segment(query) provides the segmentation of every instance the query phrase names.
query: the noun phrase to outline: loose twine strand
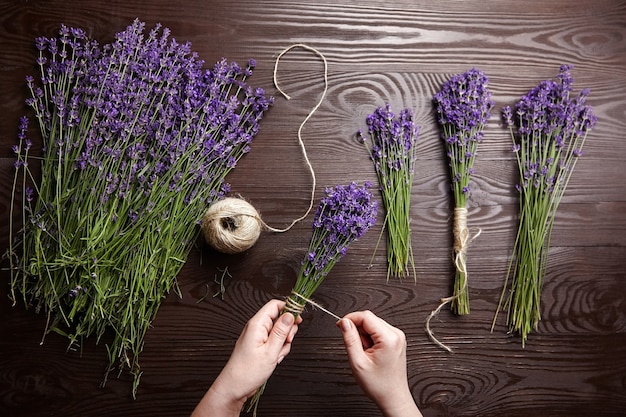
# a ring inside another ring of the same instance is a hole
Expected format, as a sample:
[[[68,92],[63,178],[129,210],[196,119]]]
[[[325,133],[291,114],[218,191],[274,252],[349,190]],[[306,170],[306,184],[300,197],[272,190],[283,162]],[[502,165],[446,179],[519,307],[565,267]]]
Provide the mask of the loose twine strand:
[[[278,91],[289,101],[290,96],[283,91],[278,84],[278,66],[281,58],[292,49],[299,47],[315,53],[322,59],[324,66],[324,86],[322,94],[318,102],[310,111],[299,127],[297,134],[298,141],[305,161],[311,175],[312,182],[309,206],[305,213],[293,221],[286,228],[276,228],[269,225],[264,221],[253,206],[242,198],[229,197],[212,204],[207,211],[202,221],[202,230],[208,243],[220,252],[231,254],[241,253],[254,245],[258,239],[262,229],[278,233],[289,231],[293,226],[307,217],[311,211],[315,202],[316,175],[308,156],[302,136],[304,126],[321,105],[328,91],[328,64],[323,54],[316,49],[304,44],[298,43],[287,48],[280,53],[275,62],[273,77],[273,81]]]
[[[304,302],[299,304],[292,296],[287,297],[286,302],[285,311],[291,313],[295,315],[300,315],[304,310],[307,303],[327,314],[337,319],[338,320],[342,320],[339,316],[327,309],[318,303],[292,290],[291,296],[292,294]]]
[[[454,243],[453,247],[455,255],[454,262],[456,269],[464,274],[465,278],[463,286],[460,291],[452,296],[440,299],[440,304],[436,309],[431,312],[426,321],[426,331],[430,339],[438,346],[451,353],[452,349],[437,339],[431,329],[430,324],[431,319],[435,317],[441,310],[446,305],[452,302],[458,298],[467,290],[468,282],[468,277],[466,261],[466,255],[468,248],[472,241],[476,239],[481,233],[480,228],[473,237],[467,225],[467,218],[468,210],[464,207],[457,207],[454,211],[454,224],[453,229]]]
[[[322,60],[324,65],[324,88],[319,100],[301,123],[297,132],[298,141],[304,158],[311,175],[312,181],[311,193],[309,206],[306,212],[300,217],[292,221],[290,225],[283,229],[278,229],[271,227],[263,222],[267,230],[280,233],[287,231],[293,227],[297,223],[306,218],[312,209],[314,204],[316,184],[316,177],[314,169],[309,159],[302,137],[302,130],[307,122],[322,104],[328,90],[328,65],[325,56],[318,50],[305,44],[299,43],[290,46],[281,52],[276,59],[273,74],[273,81],[278,91],[289,101],[291,97],[281,89],[278,83],[277,74],[279,61],[286,53],[295,48],[302,48],[312,52],[319,56]]]

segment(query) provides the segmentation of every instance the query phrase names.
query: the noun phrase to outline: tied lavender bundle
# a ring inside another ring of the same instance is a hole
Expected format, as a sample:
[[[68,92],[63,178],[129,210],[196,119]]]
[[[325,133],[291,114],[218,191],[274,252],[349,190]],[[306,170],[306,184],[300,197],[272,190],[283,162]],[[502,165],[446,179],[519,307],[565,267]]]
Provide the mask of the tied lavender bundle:
[[[385,107],[377,108],[373,114],[368,115],[366,122],[368,126],[368,133],[371,139],[371,145],[366,139],[362,131],[357,133],[358,140],[368,146],[378,179],[386,212],[383,227],[381,233],[387,230],[387,280],[390,276],[403,277],[409,274],[409,264],[412,269],[415,278],[415,268],[411,242],[410,211],[411,190],[413,182],[416,146],[420,128],[413,122],[413,112],[409,109],[403,109],[396,118],[388,103]]]
[[[306,304],[311,302],[310,298],[321,284],[335,265],[346,253],[350,244],[361,237],[375,224],[377,213],[377,204],[369,190],[371,184],[367,183],[360,186],[353,182],[348,185],[338,185],[333,188],[327,188],[317,208],[312,226],[312,233],[307,254],[304,259],[294,287],[287,299],[285,312],[289,312],[297,318],[302,312]],[[265,387],[265,383],[255,394],[248,403],[247,411],[254,411],[254,415]]]
[[[171,31],[158,25],[145,35],[143,23],[137,20],[116,36],[114,42],[102,46],[86,37],[83,30],[62,26],[58,38],[39,38],[36,42],[41,79],[37,84],[32,76],[26,80],[32,95],[27,101],[34,111],[42,140],[41,175],[38,181],[29,168],[31,142],[26,138],[27,118],[22,119],[19,144],[13,148],[17,156],[12,208],[21,197],[23,226],[11,224],[11,296],[16,303],[19,292],[25,305],[44,311],[48,318],[47,329],[69,337],[70,348],[93,334],[98,340],[109,330],[114,337],[107,347],[109,366],[103,381],[116,364],[131,371],[135,396],[141,373],[138,357],[143,348],[143,338],[163,299],[175,286],[175,280],[199,231],[198,224],[208,206],[229,191],[224,178],[250,148],[251,139],[258,133],[260,119],[273,101],[262,92],[245,84],[255,65],[252,59],[245,69],[221,59],[212,70],[206,70],[189,43],[181,44],[169,37]]]
[[[467,247],[471,239],[467,223],[467,200],[470,193],[470,180],[474,172],[474,164],[479,143],[482,142],[484,128],[490,116],[490,111],[494,106],[488,86],[488,77],[481,71],[475,68],[459,75],[455,75],[448,81],[444,83],[441,90],[435,95],[433,100],[437,111],[438,122],[442,131],[441,136],[444,141],[450,169],[451,185],[455,203],[453,232],[454,242],[453,246],[455,268],[456,266],[453,297],[443,299],[442,303],[451,302],[451,308],[456,314],[463,315],[470,313],[467,274]]]
[[[530,332],[536,330],[540,317],[541,290],[546,270],[551,234],[557,209],[573,172],[587,135],[597,121],[591,106],[585,104],[590,90],[585,89],[572,98],[572,86],[571,65],[562,65],[557,81],[545,80],[535,87],[516,104],[514,113],[508,105],[503,108],[503,117],[510,130],[520,175],[520,182],[516,187],[520,194],[520,216],[518,232],[498,311],[502,306],[510,275],[513,274],[510,292],[504,307],[508,309],[509,330],[520,334],[523,347]]]

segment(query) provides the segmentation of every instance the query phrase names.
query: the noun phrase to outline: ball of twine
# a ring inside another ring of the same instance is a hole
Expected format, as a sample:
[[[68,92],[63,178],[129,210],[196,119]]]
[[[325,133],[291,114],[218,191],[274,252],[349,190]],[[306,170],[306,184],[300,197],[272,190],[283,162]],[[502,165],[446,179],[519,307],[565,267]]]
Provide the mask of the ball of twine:
[[[231,197],[228,197],[214,203],[209,207],[202,220],[201,226],[202,232],[207,243],[217,251],[228,254],[235,254],[240,253],[252,247],[259,238],[263,224],[259,214],[254,207],[243,199]]]

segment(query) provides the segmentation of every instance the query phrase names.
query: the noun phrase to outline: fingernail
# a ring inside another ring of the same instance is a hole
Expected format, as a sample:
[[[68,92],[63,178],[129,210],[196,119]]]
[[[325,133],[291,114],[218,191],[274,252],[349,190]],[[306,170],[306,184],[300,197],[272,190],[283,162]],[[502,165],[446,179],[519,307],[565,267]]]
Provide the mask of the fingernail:
[[[277,364],[280,364],[283,360],[285,357],[286,356],[280,356],[277,361]]]
[[[281,318],[281,322],[286,325],[290,326],[294,323],[295,319],[293,315],[294,314],[288,313],[284,313]]]
[[[350,322],[348,319],[342,319],[338,321],[338,324],[340,328],[343,332],[345,332],[349,331],[351,327]]]

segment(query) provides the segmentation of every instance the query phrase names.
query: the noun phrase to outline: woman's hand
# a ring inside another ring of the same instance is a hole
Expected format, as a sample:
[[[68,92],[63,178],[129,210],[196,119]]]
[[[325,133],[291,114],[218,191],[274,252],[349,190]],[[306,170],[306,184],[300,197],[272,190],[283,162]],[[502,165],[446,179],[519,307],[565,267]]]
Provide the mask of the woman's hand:
[[[404,333],[386,322],[369,311],[360,311],[348,314],[337,323],[342,332],[349,361],[354,377],[367,396],[376,403],[385,417],[422,417],[414,401],[408,385],[406,362],[406,338]]]
[[[285,305],[285,301],[271,300],[256,313],[248,322],[244,328],[227,363],[192,414],[193,417],[208,416],[217,417],[238,416],[246,400],[255,393],[257,389],[267,381],[276,367],[290,351],[291,345],[302,319],[295,319],[291,312],[280,315]]]

